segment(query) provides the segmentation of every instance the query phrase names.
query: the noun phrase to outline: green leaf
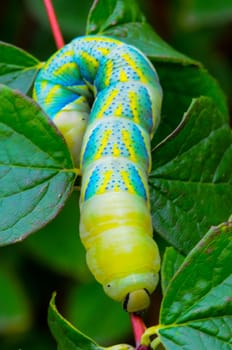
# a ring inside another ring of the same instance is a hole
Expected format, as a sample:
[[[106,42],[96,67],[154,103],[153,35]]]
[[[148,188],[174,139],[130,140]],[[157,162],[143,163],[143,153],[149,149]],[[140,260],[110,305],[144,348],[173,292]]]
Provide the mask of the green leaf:
[[[0,84],[4,84],[14,89],[17,89],[26,94],[30,89],[32,85],[36,75],[41,65],[41,64],[36,58],[29,54],[25,51],[12,45],[0,41]]]
[[[158,333],[162,342],[167,350],[177,350],[185,348],[191,350],[205,350],[232,349],[232,300],[231,296],[232,284],[232,266],[231,262],[232,246],[232,221],[222,224],[217,227],[212,227],[206,235],[189,254],[169,285],[161,306],[160,323],[158,327]]]
[[[183,65],[188,64],[200,65],[199,63],[188,57],[180,53],[174,49],[159,37],[158,35],[152,28],[148,23],[140,22],[130,22],[116,26],[104,32],[104,34],[115,37],[128,44],[136,46],[140,50],[151,59],[160,61],[165,62],[177,62],[183,64]]]
[[[86,284],[80,286],[74,285],[70,291],[69,295],[67,296],[66,303],[65,314],[72,324],[80,329],[91,337],[97,340],[99,343],[104,344],[117,341],[124,338],[130,334],[130,324],[128,314],[123,312],[122,305],[112,300],[107,296],[105,294],[100,284],[94,281],[94,282]],[[97,315],[101,315],[104,311],[104,317],[102,317],[100,322],[96,322]]]
[[[163,296],[166,292],[166,290],[171,280],[175,274],[179,267],[180,267],[184,260],[184,256],[182,255],[176,250],[172,247],[168,247],[165,251],[163,258],[161,270],[161,281]]]
[[[1,262],[0,273],[0,334],[13,334],[21,332],[24,332],[30,328],[31,322],[31,317],[30,306],[26,294],[17,277],[11,271],[6,264],[2,263]]]
[[[39,107],[34,101],[21,95],[17,91],[13,91],[5,86],[0,86],[0,214],[1,218],[0,225],[0,245],[11,243],[21,240],[27,235],[39,229],[55,217],[64,204],[70,193],[76,176],[73,167],[71,157],[64,140]]]
[[[154,229],[159,233],[177,249],[186,253],[198,242],[211,225],[216,225],[226,220],[231,213],[232,203],[232,176],[231,172],[232,156],[232,133],[224,118],[210,99],[202,97],[192,103],[181,124],[175,132],[155,149],[152,154],[153,162],[153,169],[150,176],[150,187],[151,205]]]
[[[74,191],[65,206],[56,218],[50,223],[34,235],[32,235],[25,240],[21,245],[21,249],[25,248],[26,252],[31,255],[31,258],[37,260],[58,273],[67,276],[83,281],[87,281],[92,278],[86,263],[86,255],[85,250],[80,240],[79,233],[79,207],[78,194]]]
[[[51,331],[58,344],[58,350],[99,350],[104,349],[96,344],[97,343],[79,331],[60,315],[55,305],[55,293],[50,302],[48,313],[48,323]]]
[[[94,2],[89,13],[87,25],[86,30],[86,34],[101,34],[106,30],[119,24],[130,22],[134,22],[138,21],[139,22],[144,21],[144,17],[141,12],[137,4],[136,0],[129,0],[131,1],[123,0],[99,0]]]
[[[65,318],[61,316],[56,307],[55,302],[55,294],[53,294],[49,307],[48,312],[48,323],[51,331],[58,344],[58,350],[105,350],[133,350],[132,346],[125,344],[120,344],[108,347],[103,347],[99,346],[96,342],[84,334],[76,328],[69,323]],[[102,319],[99,315],[101,314],[96,314],[95,325],[97,320],[100,324]],[[107,312],[107,310],[102,310],[102,312]]]
[[[201,318],[231,315],[232,307],[231,289],[232,283],[232,266],[231,262],[232,244],[232,221],[228,221],[216,227],[212,227],[205,236],[189,254],[175,276],[169,286],[165,297],[162,304],[161,311],[160,321],[166,325],[176,322],[180,323],[195,320]]]
[[[231,341],[232,335],[231,328],[232,330],[232,316],[223,316],[225,317],[212,318],[212,320],[206,320],[188,322],[185,326],[180,326],[176,325],[176,326],[160,330],[159,333],[161,340],[165,346],[165,350],[181,350],[185,348],[189,350],[214,350],[225,349],[232,350],[232,345]]]
[[[142,343],[149,346],[151,335],[157,334],[160,339],[155,339],[152,345],[156,345],[161,340],[166,350],[179,350],[183,349],[194,350],[205,350],[232,349],[232,300],[231,296],[232,278],[232,267],[231,263],[232,243],[232,222],[229,221],[216,227],[212,227],[205,236],[190,253],[186,258],[176,273],[168,287],[161,306],[160,319],[160,324],[156,326],[148,328],[143,336]]]

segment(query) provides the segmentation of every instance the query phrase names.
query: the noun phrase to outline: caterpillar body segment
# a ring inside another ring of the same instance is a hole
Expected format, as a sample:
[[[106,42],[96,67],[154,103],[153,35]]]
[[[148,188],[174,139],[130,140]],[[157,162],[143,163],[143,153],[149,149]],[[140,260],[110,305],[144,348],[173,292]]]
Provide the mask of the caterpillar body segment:
[[[151,167],[150,142],[159,122],[162,97],[162,92],[156,71],[146,57],[138,50],[117,40],[101,36],[88,36],[75,39],[51,57],[40,72],[35,83],[34,96],[63,134],[72,153],[75,164],[80,168],[82,176],[80,203],[80,235],[87,252],[87,263],[95,278],[102,284],[105,291],[112,298],[123,303],[125,309],[130,312],[140,311],[149,306],[149,296],[157,286],[160,263],[158,248],[152,237],[152,227],[150,211],[148,183],[148,175]]]

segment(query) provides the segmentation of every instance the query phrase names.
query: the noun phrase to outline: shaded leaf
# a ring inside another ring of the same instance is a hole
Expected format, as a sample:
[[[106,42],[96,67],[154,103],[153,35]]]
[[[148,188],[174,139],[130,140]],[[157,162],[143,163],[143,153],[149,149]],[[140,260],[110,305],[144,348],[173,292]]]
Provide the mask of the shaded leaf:
[[[1,218],[0,225],[0,245],[12,243],[22,239],[27,235],[40,228],[56,216],[59,211],[64,204],[70,193],[76,176],[73,167],[71,157],[65,142],[56,129],[49,121],[38,106],[31,100],[10,89],[5,86],[0,86],[0,214]]]
[[[17,89],[26,94],[30,89],[41,64],[37,59],[25,51],[19,48],[9,44],[0,41],[0,83],[7,85],[13,89]]]
[[[186,66],[178,64],[162,63],[156,61],[155,66],[157,70],[163,90],[163,97],[162,116],[160,125],[153,139],[153,145],[157,144],[170,134],[178,125],[189,106],[193,98],[197,98],[200,96],[207,96],[212,98],[215,104],[222,114],[223,117],[228,123],[229,119],[229,114],[225,96],[217,82],[204,68],[190,65]]]
[[[232,134],[229,126],[210,99],[202,97],[192,103],[178,129],[152,152],[153,164],[153,169],[150,176],[150,189],[153,223],[155,230],[159,233],[177,249],[186,253],[198,242],[211,225],[216,225],[226,220],[231,213],[232,203],[232,176],[231,172],[232,156]]]
[[[86,34],[102,34],[106,30],[119,24],[127,23],[129,22],[144,21],[144,17],[141,12],[137,4],[136,0],[129,0],[131,1],[123,0],[99,0],[94,2],[89,13],[87,25],[86,30]]]

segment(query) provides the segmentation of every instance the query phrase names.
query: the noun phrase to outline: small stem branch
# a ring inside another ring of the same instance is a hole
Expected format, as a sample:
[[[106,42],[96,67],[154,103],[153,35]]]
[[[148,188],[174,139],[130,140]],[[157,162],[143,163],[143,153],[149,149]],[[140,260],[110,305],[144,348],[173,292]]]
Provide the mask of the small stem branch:
[[[130,316],[130,318],[134,335],[135,340],[136,350],[147,350],[147,347],[141,345],[141,338],[146,329],[146,327],[141,317],[133,313],[131,313]]]
[[[44,2],[44,4],[48,17],[52,31],[55,42],[58,49],[62,48],[65,45],[64,40],[58,23],[54,8],[52,2],[52,0],[43,0]]]

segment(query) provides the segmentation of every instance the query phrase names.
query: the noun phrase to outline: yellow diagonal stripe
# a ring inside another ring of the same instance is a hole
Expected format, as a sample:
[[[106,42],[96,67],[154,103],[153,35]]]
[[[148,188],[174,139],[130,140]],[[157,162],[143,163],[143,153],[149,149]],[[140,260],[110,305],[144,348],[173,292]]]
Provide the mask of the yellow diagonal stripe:
[[[108,142],[109,138],[112,133],[112,131],[110,130],[106,130],[102,135],[101,144],[97,151],[95,156],[94,159],[95,160],[99,159],[102,155],[102,153]]]
[[[99,194],[101,194],[105,192],[107,184],[108,184],[110,180],[113,173],[113,171],[111,170],[106,170],[104,174],[104,178],[103,182],[100,186],[96,193]]]
[[[81,51],[80,56],[89,63],[91,62],[91,65],[98,66],[99,63],[98,60],[91,55],[84,51]]]
[[[130,67],[134,70],[140,79],[141,82],[146,83],[147,83],[147,80],[143,74],[142,70],[138,67],[137,66],[136,64],[130,56],[129,54],[122,54],[123,59],[127,62]]]
[[[105,86],[109,86],[110,82],[111,74],[112,76],[113,66],[113,62],[110,60],[108,60],[105,65],[105,82],[104,80]]]
[[[135,192],[135,191],[132,185],[131,184],[128,174],[129,173],[124,170],[121,170],[120,173],[125,184],[125,185],[128,189],[130,193],[134,194]]]
[[[53,74],[56,76],[61,77],[66,75],[64,74],[68,71],[77,69],[77,67],[76,63],[72,62],[68,62],[63,64],[61,64],[63,65],[59,67],[55,70],[54,70]]]
[[[122,139],[124,143],[130,154],[130,159],[135,162],[136,162],[137,158],[132,145],[132,142],[130,134],[127,130],[122,130]]]
[[[135,123],[139,124],[140,120],[139,119],[138,104],[137,95],[134,91],[129,91],[129,94],[130,106],[133,113],[133,119]]]
[[[95,117],[96,119],[101,118],[105,111],[109,108],[112,103],[113,99],[117,96],[118,92],[118,89],[114,89],[109,97]]]
[[[50,90],[47,95],[45,99],[45,104],[47,104],[48,105],[52,103],[54,96],[56,93],[56,92],[60,90],[60,86],[58,85],[54,85]]]

